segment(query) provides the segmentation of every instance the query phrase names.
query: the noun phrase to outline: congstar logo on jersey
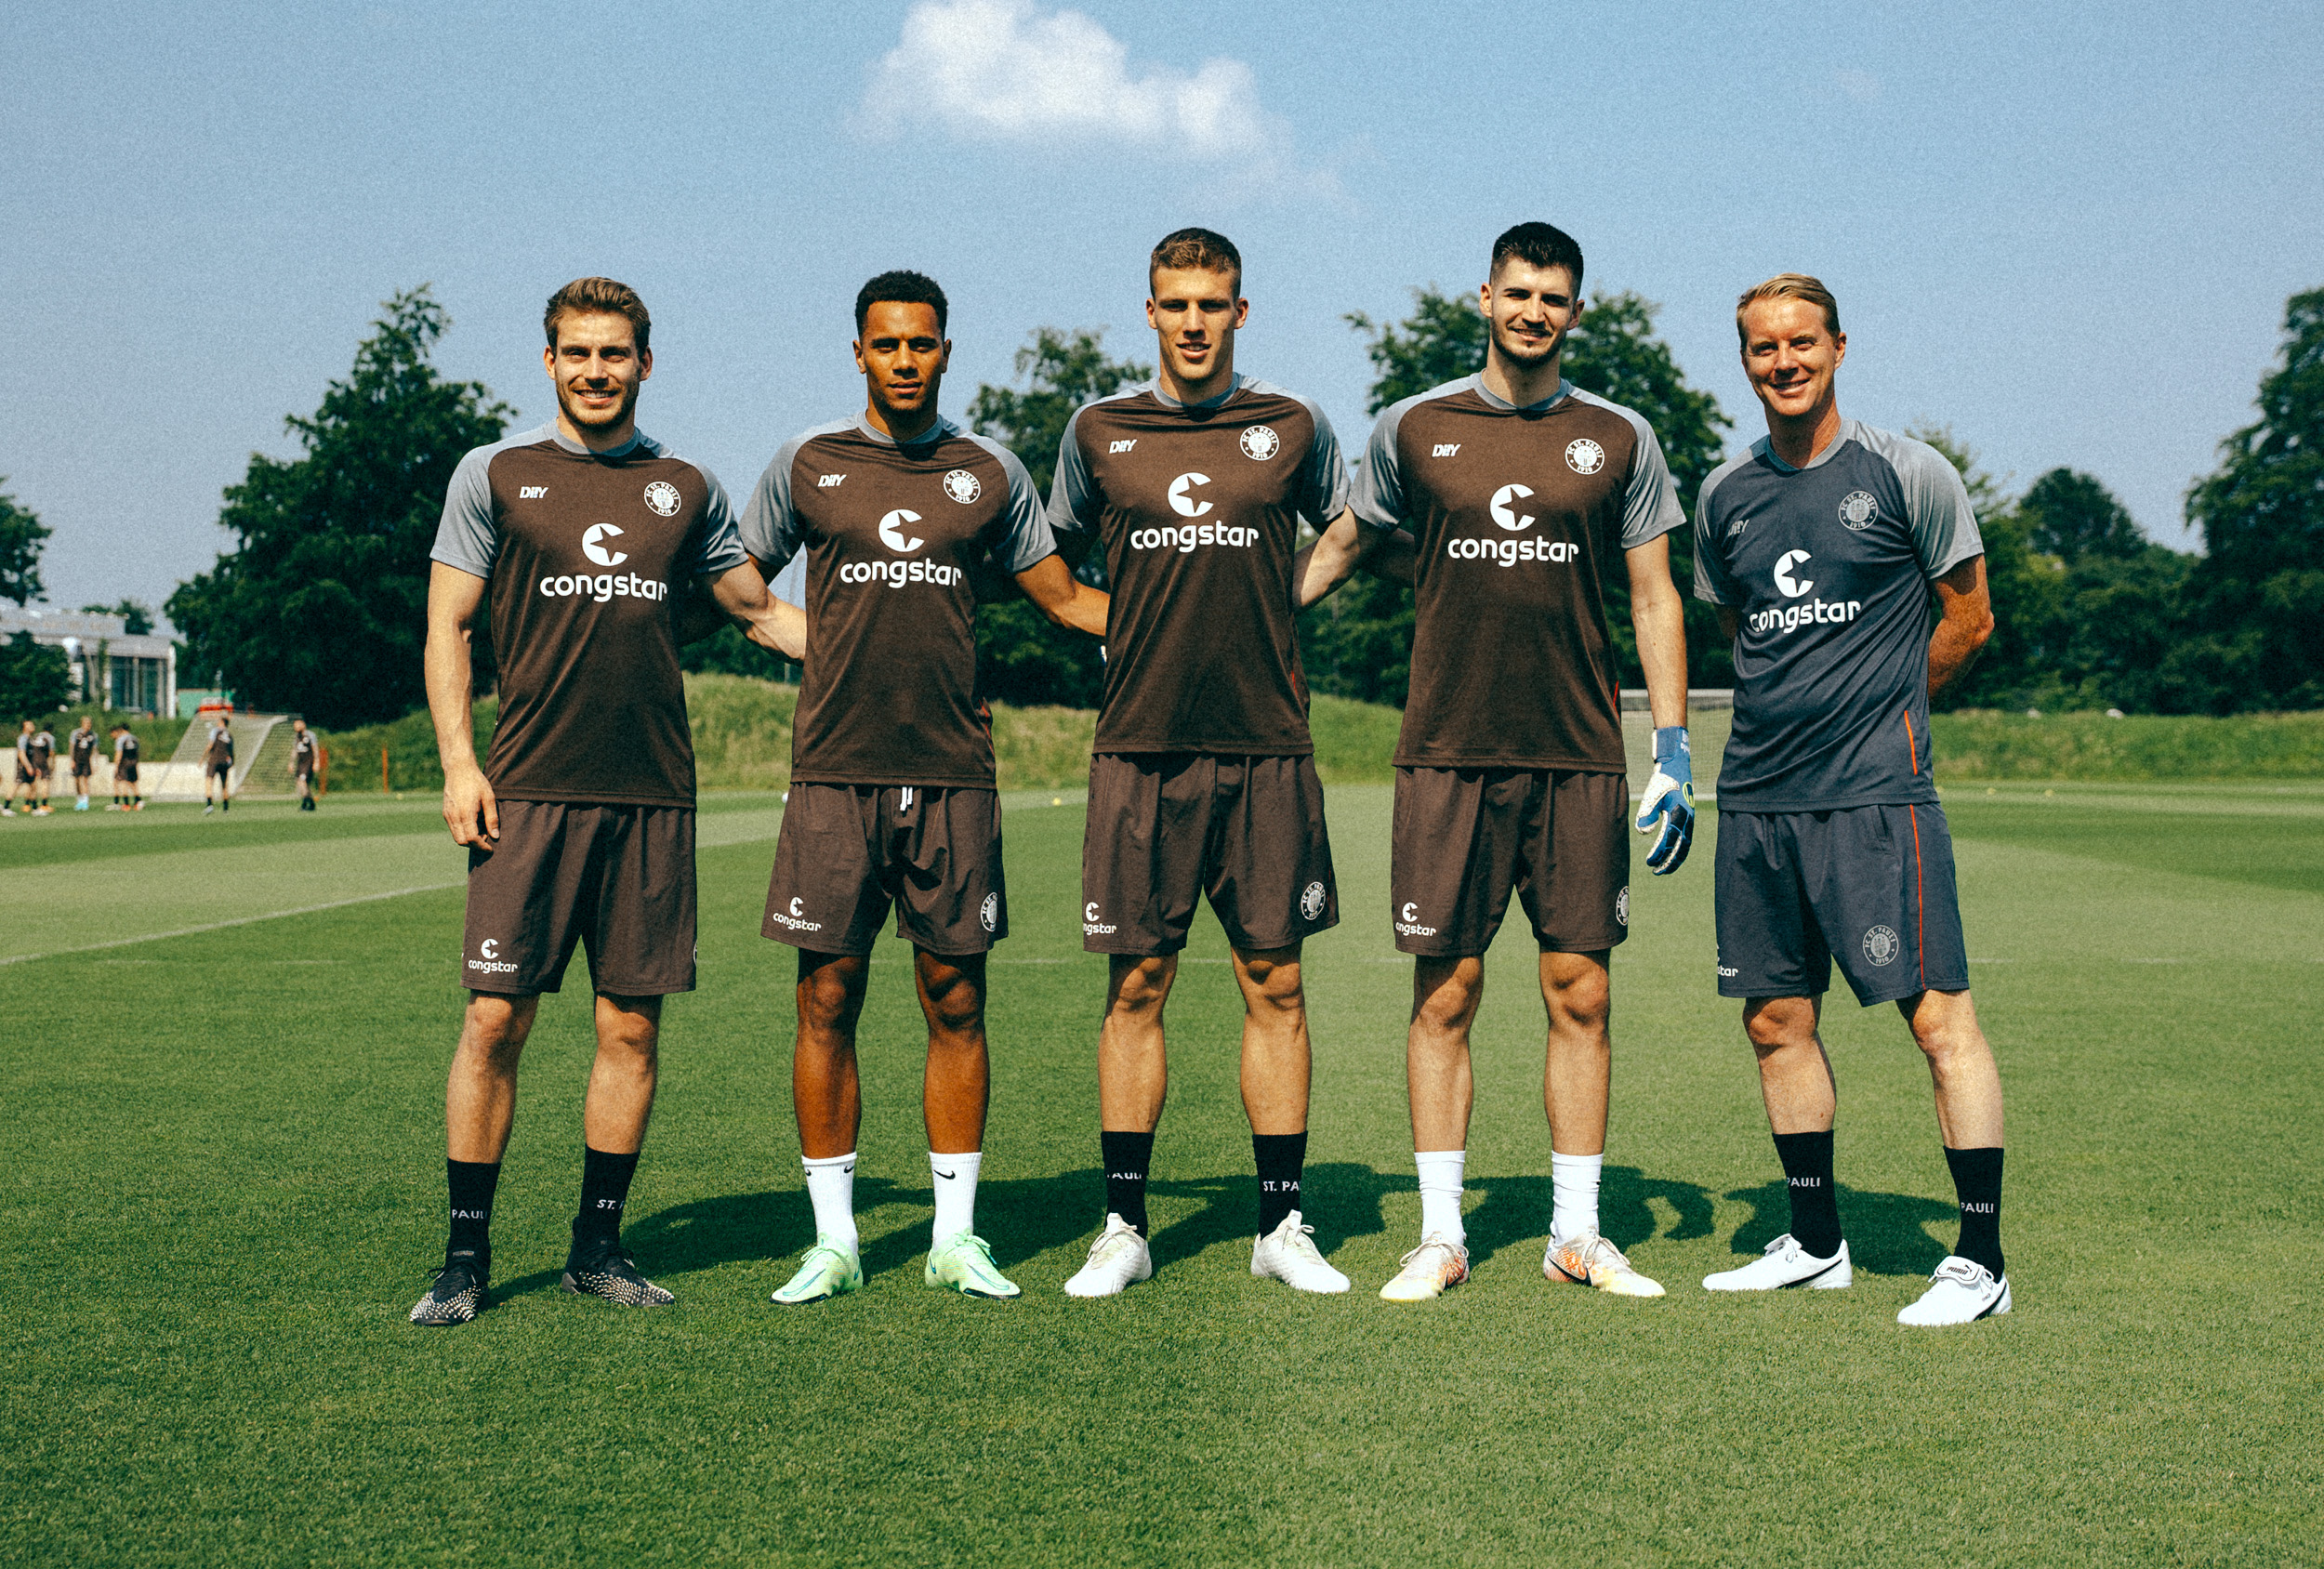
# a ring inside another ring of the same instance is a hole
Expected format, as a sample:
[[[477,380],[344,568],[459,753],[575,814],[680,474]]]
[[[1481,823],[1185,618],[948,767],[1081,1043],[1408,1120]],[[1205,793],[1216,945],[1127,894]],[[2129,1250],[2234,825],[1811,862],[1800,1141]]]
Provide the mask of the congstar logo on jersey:
[[[1131,549],[1191,552],[1200,546],[1218,546],[1248,548],[1256,545],[1259,530],[1248,526],[1217,523],[1204,523],[1182,526],[1148,527],[1133,531],[1128,539]],[[1198,491],[1213,482],[1207,474],[1190,470],[1176,477],[1168,487],[1167,499],[1173,512],[1187,519],[1200,518],[1214,510],[1214,503],[1200,496]]]
[[[1446,547],[1447,557],[1459,560],[1486,560],[1507,568],[1522,561],[1571,562],[1578,551],[1572,542],[1542,538],[1499,539],[1461,536],[1447,539]],[[1522,509],[1521,503],[1535,494],[1530,487],[1514,482],[1501,485],[1489,500],[1487,511],[1492,521],[1505,533],[1522,533],[1538,521],[1535,515]]]
[[[1802,626],[1843,624],[1855,620],[1861,613],[1861,600],[1827,600],[1818,597],[1804,603],[1793,603],[1755,612],[1746,619],[1749,629],[1757,632],[1789,632]],[[1809,551],[1794,549],[1782,554],[1770,575],[1774,587],[1789,600],[1801,600],[1815,590],[1816,580],[1803,574],[1803,568],[1814,559]]]
[[[916,583],[950,587],[963,580],[962,569],[942,562],[921,559],[907,561],[878,560],[843,563],[838,572],[839,581],[848,584],[883,583],[893,589]],[[883,515],[876,529],[883,546],[903,555],[918,550],[928,542],[909,526],[922,521],[921,515],[908,508],[895,508]]]

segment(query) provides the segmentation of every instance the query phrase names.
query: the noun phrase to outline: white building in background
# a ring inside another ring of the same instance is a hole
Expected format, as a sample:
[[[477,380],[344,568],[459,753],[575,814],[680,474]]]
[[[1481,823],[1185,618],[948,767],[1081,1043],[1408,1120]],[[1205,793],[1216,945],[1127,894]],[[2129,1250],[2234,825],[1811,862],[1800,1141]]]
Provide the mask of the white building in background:
[[[177,699],[176,647],[171,639],[156,634],[129,634],[123,617],[108,613],[0,605],[0,640],[29,631],[36,643],[62,648],[71,666],[73,701],[100,702],[114,709],[167,716],[175,713]]]

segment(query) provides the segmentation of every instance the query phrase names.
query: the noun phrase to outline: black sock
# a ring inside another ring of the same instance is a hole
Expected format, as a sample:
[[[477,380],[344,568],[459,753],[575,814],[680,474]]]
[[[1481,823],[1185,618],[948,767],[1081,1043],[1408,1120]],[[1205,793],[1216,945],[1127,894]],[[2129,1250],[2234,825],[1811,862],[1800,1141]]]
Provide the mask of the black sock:
[[[1834,1154],[1833,1132],[1828,1131],[1773,1135],[1779,1157],[1786,1172],[1791,1209],[1790,1233],[1807,1254],[1818,1259],[1836,1256],[1843,1238],[1837,1210],[1833,1174]]]
[[[1252,1140],[1260,1191],[1260,1236],[1271,1234],[1288,1214],[1301,1208],[1301,1183],[1308,1136],[1305,1131],[1287,1135],[1253,1135]]]
[[[490,1257],[489,1224],[501,1163],[473,1163],[446,1159],[450,1219],[447,1254],[470,1250]]]
[[[576,1247],[586,1242],[611,1242],[618,1239],[624,1206],[640,1157],[640,1153],[614,1154],[585,1147],[585,1166],[581,1206],[573,1223],[573,1236]]]
[[[1998,1209],[2001,1193],[2004,1152],[2001,1147],[1961,1149],[1947,1148],[1945,1154],[1957,1190],[1961,1217],[1960,1237],[1955,1253],[1988,1269],[1998,1278],[2003,1274],[2004,1260],[2000,1242]]]
[[[1145,1201],[1146,1185],[1155,1137],[1155,1133],[1101,1130],[1102,1156],[1105,1173],[1107,1210],[1132,1225],[1142,1235],[1146,1234],[1148,1223]]]

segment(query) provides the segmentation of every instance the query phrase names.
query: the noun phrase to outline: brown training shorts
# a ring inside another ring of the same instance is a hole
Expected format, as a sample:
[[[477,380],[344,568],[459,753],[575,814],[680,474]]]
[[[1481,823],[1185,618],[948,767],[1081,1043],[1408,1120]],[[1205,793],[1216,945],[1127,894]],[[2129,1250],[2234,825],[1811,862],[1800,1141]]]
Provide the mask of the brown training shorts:
[[[494,849],[470,848],[462,983],[473,991],[519,995],[558,992],[576,940],[586,950],[595,992],[618,996],[647,996],[691,991],[695,985],[696,897],[694,858],[695,814],[691,807],[575,804],[500,799],[500,837]]]
[[[118,765],[114,771],[115,780],[120,783],[128,784],[137,783],[139,778],[139,764],[133,761],[127,761]]]
[[[1199,894],[1207,896],[1232,945],[1246,953],[1287,948],[1338,923],[1339,916],[1322,787],[1312,757],[1173,754],[1097,754],[1092,757],[1083,863],[1085,950],[1145,957],[1183,949]]]
[[[892,903],[898,936],[933,954],[953,957],[986,952],[1009,933],[998,797],[991,788],[793,783],[780,828],[761,935],[810,952],[849,955],[870,954]]]
[[[1491,946],[1514,887],[1543,951],[1586,953],[1608,949],[1627,937],[1630,845],[1627,782],[1624,774],[1514,769],[1398,768],[1393,806],[1391,890],[1393,927],[1399,952],[1433,956],[1481,956]]]

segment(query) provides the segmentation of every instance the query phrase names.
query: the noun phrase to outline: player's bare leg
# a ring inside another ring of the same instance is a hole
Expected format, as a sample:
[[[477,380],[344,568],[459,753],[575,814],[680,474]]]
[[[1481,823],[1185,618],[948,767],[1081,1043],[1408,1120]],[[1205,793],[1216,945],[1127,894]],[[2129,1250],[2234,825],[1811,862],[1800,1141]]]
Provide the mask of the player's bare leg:
[[[600,993],[593,1001],[597,1048],[585,1103],[585,1167],[580,1206],[573,1224],[573,1247],[561,1280],[564,1290],[630,1307],[668,1305],[675,1298],[640,1274],[620,1239],[620,1224],[650,1119],[658,1075],[658,1026],[661,996],[627,997]]]
[[[1553,1201],[1552,1237],[1544,1259],[1544,1274],[1591,1286],[1618,1296],[1660,1297],[1664,1288],[1634,1270],[1623,1253],[1599,1231],[1598,1205],[1609,1107],[1611,1058],[1611,993],[1607,950],[1580,953],[1542,951],[1538,972],[1548,1022],[1543,1101],[1552,1134]]]
[[[772,1295],[776,1304],[796,1305],[817,1301],[854,1290],[862,1284],[859,1235],[852,1212],[852,1192],[862,1101],[855,1035],[868,980],[869,956],[823,954],[802,949],[798,955],[797,1017],[793,1066],[793,1094],[806,1182],[814,1215],[816,1237],[791,1279]]]
[[[2011,1312],[2012,1297],[2000,1241],[1999,1218],[2004,1144],[2003,1101],[1998,1069],[1968,990],[1955,992],[1929,990],[1897,1004],[1930,1065],[1941,1134],[1961,1208],[1961,1235],[1954,1253],[1940,1264],[1924,1297],[1898,1315],[1900,1324],[1943,1326]]]
[[[974,1203],[981,1172],[983,1137],[989,1101],[989,1057],[984,1025],[985,956],[981,953],[949,957],[916,948],[916,985],[930,1032],[923,1096],[935,1211],[925,1283],[986,1298],[1013,1298],[1020,1289],[998,1272],[985,1242],[974,1234]]]
[[[444,1265],[410,1315],[412,1323],[429,1326],[454,1326],[472,1321],[483,1306],[490,1275],[490,1220],[501,1163],[512,1129],[519,1059],[536,1015],[538,997],[471,992],[447,1077],[446,1110],[449,1230]]]
[[[1419,956],[1416,960],[1413,1009],[1407,1034],[1407,1081],[1415,1154],[1422,1205],[1421,1243],[1402,1259],[1399,1272],[1381,1290],[1383,1300],[1428,1301],[1468,1278],[1468,1258],[1460,1206],[1466,1137],[1473,1102],[1473,1078],[1469,1035],[1483,993],[1484,968],[1481,956]]]
[[[1235,972],[1246,1007],[1241,1046],[1240,1085],[1243,1100],[1254,1134],[1271,1137],[1306,1132],[1312,1075],[1311,1055],[1298,945],[1279,950],[1248,952],[1232,949]]]

